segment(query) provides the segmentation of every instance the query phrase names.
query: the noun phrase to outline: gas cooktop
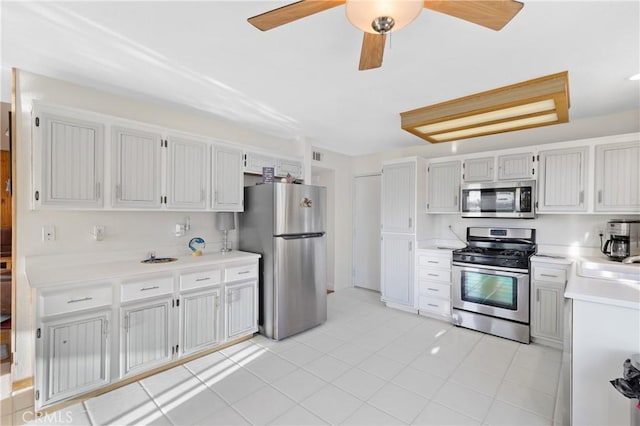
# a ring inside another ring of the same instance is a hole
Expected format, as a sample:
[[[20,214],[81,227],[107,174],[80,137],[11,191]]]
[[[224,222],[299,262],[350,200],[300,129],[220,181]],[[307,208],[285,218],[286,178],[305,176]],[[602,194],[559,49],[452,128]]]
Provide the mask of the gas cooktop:
[[[509,228],[490,228],[468,227],[467,232],[467,247],[453,251],[453,261],[480,265],[524,269],[529,269],[529,257],[536,253],[535,234],[535,229]]]

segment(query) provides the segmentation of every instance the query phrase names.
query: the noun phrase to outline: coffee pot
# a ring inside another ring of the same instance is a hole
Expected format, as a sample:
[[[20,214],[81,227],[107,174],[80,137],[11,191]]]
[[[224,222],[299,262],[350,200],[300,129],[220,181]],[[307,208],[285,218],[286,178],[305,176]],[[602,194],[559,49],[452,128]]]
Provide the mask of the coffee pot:
[[[640,243],[638,235],[640,231],[640,221],[630,220],[610,220],[607,224],[607,229],[609,238],[604,244],[601,249],[602,253],[609,257],[611,260],[620,261],[632,255],[638,254],[638,247]]]

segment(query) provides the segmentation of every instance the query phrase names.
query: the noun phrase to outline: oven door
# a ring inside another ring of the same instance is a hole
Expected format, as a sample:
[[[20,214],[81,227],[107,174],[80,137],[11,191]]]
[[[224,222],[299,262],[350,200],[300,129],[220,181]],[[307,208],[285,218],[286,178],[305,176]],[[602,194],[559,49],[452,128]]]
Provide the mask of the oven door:
[[[460,263],[454,263],[452,268],[453,274],[453,297],[452,304],[454,308],[529,324],[529,274],[515,269],[501,268]]]

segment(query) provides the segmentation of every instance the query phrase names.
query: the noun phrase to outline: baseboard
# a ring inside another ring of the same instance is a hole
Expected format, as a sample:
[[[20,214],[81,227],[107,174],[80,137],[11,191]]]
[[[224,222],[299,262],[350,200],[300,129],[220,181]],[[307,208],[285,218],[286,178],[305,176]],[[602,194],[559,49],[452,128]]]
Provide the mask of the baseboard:
[[[31,387],[33,387],[33,377],[29,377],[27,378],[15,381],[12,384],[12,391],[14,392],[25,389]]]

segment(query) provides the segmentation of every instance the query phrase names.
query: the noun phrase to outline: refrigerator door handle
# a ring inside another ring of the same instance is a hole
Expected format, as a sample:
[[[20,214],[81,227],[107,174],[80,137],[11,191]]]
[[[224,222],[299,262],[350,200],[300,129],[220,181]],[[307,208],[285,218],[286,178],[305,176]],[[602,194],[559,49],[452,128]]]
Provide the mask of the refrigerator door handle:
[[[324,235],[323,231],[319,233],[300,234],[292,235],[283,235],[277,236],[275,237],[280,237],[286,240],[291,240],[309,238],[318,238],[324,236]]]

